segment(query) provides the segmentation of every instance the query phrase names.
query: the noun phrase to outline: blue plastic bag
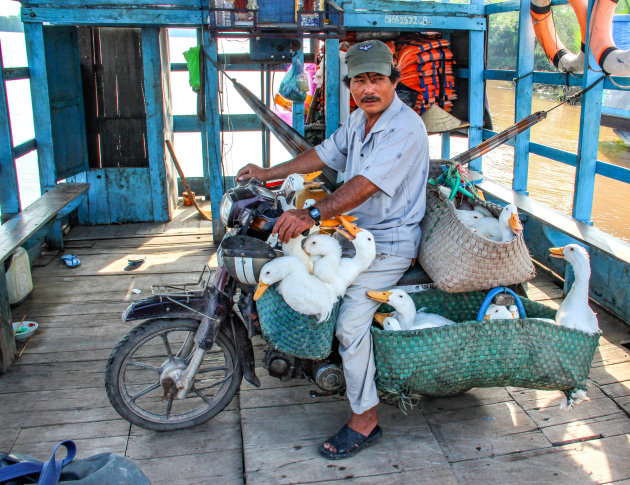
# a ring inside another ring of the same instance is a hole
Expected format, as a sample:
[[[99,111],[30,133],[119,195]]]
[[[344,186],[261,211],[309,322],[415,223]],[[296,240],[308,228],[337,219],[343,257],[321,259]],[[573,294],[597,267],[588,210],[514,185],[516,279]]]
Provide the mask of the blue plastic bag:
[[[306,93],[308,90],[308,79],[302,63],[296,55],[293,56],[291,67],[281,82],[279,89],[279,94],[285,98],[294,102],[304,102],[306,98]]]

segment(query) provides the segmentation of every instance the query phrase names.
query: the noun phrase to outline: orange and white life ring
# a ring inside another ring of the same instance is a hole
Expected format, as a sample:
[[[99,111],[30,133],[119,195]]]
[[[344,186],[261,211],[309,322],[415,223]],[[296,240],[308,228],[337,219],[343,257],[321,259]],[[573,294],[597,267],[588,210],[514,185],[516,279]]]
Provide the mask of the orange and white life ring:
[[[556,32],[555,26],[551,12],[551,0],[531,0],[530,7],[530,12],[536,36],[549,61],[562,72],[568,72],[578,74],[583,72],[584,66],[584,45],[586,34],[586,15],[588,0],[570,0],[569,2],[576,14],[580,28],[582,44],[580,52],[574,54],[566,48]]]
[[[551,0],[531,0],[530,11],[537,39],[551,62],[562,72],[583,73],[584,67],[584,44],[586,36],[586,28],[588,0],[568,0],[578,19],[580,27],[582,46],[581,50],[578,54],[574,54],[567,50],[557,34],[551,13]],[[590,49],[604,73],[615,76],[630,76],[630,50],[622,50],[617,48],[612,37],[612,21],[618,0],[596,0],[591,16],[590,29]]]
[[[612,37],[612,21],[618,0],[596,0],[595,6],[591,15],[590,47],[593,54],[599,65],[606,74],[625,77],[630,75],[630,50],[622,50],[617,48]]]

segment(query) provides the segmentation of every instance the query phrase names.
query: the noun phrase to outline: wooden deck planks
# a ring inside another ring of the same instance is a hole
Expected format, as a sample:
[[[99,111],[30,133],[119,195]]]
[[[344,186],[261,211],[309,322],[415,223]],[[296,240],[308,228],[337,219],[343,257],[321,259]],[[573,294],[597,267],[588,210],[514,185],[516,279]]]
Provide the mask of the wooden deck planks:
[[[192,429],[157,434],[128,424],[109,405],[103,386],[105,360],[118,339],[133,327],[119,318],[130,301],[148,296],[151,284],[192,282],[215,249],[210,243],[211,225],[180,209],[172,223],[74,228],[65,240],[82,261],[80,268],[68,269],[56,257],[34,270],[35,290],[29,301],[14,310],[14,316],[37,319],[41,326],[21,359],[0,380],[0,448],[46,458],[57,439],[77,439],[80,457],[107,450],[127,455],[139,465],[154,484],[189,483],[253,484],[300,483],[400,484],[551,483],[601,483],[630,481],[629,445],[630,420],[630,352],[619,344],[630,339],[630,332],[613,317],[599,311],[604,334],[591,371],[590,399],[568,412],[558,409],[562,393],[511,388],[475,389],[455,398],[423,399],[405,416],[399,409],[384,403],[378,408],[385,438],[349,461],[329,462],[318,456],[318,446],[347,420],[348,406],[344,397],[311,398],[308,392],[316,386],[302,379],[286,383],[269,376],[260,366],[256,369],[262,385],[258,390],[244,381],[240,394],[218,417]],[[527,285],[529,297],[555,308],[562,299],[561,288],[542,273]],[[143,271],[122,272],[127,255],[142,253],[148,255]],[[265,342],[254,339],[258,367],[261,363]],[[15,408],[25,411],[16,416]]]

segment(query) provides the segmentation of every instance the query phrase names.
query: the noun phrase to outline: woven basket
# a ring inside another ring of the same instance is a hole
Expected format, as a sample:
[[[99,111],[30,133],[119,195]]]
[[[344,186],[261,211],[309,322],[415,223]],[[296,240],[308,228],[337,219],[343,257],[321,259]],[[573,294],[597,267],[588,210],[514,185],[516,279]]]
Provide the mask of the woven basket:
[[[287,304],[277,290],[277,284],[268,288],[256,303],[263,336],[272,346],[278,350],[300,358],[319,360],[326,358],[330,354],[334,333],[335,325],[340,305],[340,299],[335,305],[328,320],[319,323],[316,316],[299,314]]]
[[[474,321],[485,296],[483,292],[449,294],[435,289],[411,295],[417,307],[428,307],[428,312],[439,313],[461,324],[420,330],[389,332],[371,327],[377,371],[376,376],[377,387],[388,396],[396,398],[418,394],[429,396],[446,396],[459,394],[474,387],[498,387],[511,386],[545,390],[562,390],[585,389],[588,374],[600,334],[591,335],[543,321],[538,318],[554,318],[555,311],[545,306],[521,297],[528,319]],[[384,305],[378,311],[392,311],[391,307]]]
[[[535,276],[535,269],[521,233],[509,242],[495,242],[476,234],[459,218],[454,203],[432,186],[428,186],[426,212],[421,224],[423,233],[418,258],[421,265],[439,289],[448,292],[464,292],[489,289],[500,286],[507,286],[525,282]],[[498,216],[503,208],[499,205],[484,201],[478,201],[478,205],[486,207],[493,215]]]

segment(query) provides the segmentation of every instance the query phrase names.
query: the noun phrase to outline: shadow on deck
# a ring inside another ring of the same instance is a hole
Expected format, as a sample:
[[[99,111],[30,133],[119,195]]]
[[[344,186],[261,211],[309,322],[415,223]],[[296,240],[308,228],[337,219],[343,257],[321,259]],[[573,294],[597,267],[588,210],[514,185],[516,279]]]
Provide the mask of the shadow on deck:
[[[155,485],[178,483],[265,484],[288,483],[322,483],[345,480],[351,483],[571,483],[630,482],[630,354],[623,344],[630,341],[629,327],[598,309],[603,336],[592,367],[589,399],[569,412],[558,410],[561,393],[510,388],[476,389],[456,398],[425,400],[405,415],[397,408],[382,403],[379,410],[385,435],[378,444],[346,462],[327,462],[316,453],[320,443],[346,421],[348,408],[342,397],[311,398],[308,392],[313,386],[303,380],[285,384],[257,369],[263,387],[256,389],[244,382],[240,393],[226,409],[209,422],[191,429],[159,434],[130,425],[110,407],[103,387],[104,365],[113,346],[132,326],[121,321],[121,313],[131,301],[148,295],[152,284],[194,281],[215,250],[211,241],[211,223],[199,219],[192,209],[179,208],[173,222],[74,228],[66,238],[67,252],[77,253],[83,264],[76,268],[67,268],[56,254],[44,255],[33,266],[34,292],[26,303],[12,310],[15,321],[24,316],[41,324],[23,355],[0,381],[0,449],[47,458],[54,444],[66,438],[77,441],[80,457],[109,450],[132,458]],[[562,295],[559,287],[543,274],[527,285],[530,298],[556,307]],[[146,263],[133,272],[124,271],[129,255],[147,255]],[[262,354],[263,342],[257,339],[258,363]]]

